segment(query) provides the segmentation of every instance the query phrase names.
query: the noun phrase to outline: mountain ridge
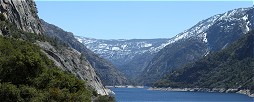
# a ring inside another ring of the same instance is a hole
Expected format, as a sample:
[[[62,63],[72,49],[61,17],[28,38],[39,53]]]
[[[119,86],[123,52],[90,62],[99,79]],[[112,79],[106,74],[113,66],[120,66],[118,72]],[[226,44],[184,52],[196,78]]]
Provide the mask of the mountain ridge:
[[[232,43],[238,39],[247,32],[254,28],[254,16],[253,6],[248,8],[240,8],[236,9],[220,14],[213,16],[201,21],[189,29],[181,33],[170,39],[169,44],[165,47],[159,52],[155,56],[151,61],[143,72],[138,79],[142,84],[151,85],[155,81],[162,77],[167,73],[171,73],[173,70],[178,68],[186,64],[197,60],[203,57],[212,52],[218,51],[224,48]],[[190,44],[187,42],[195,42],[197,43]],[[162,74],[154,73],[155,72],[162,72]],[[190,47],[196,44],[196,47]]]
[[[45,34],[50,37],[52,38],[56,38],[63,42],[69,46],[82,53],[82,56],[86,58],[89,62],[94,69],[95,67],[95,70],[98,75],[102,81],[104,85],[114,85],[112,84],[119,85],[124,85],[128,83],[128,80],[116,69],[114,65],[113,65],[108,61],[100,57],[87,48],[82,44],[75,39],[73,33],[64,31],[64,30],[52,24],[50,24],[42,20],[41,21],[43,26],[45,30]]]
[[[150,61],[150,60],[154,55],[156,53],[165,46],[168,40],[167,38],[149,39],[112,39],[108,40],[100,39],[88,38],[79,36],[75,36],[76,39],[83,44],[96,53],[100,56],[107,59],[113,63],[116,67],[128,77],[132,79],[139,75],[147,64],[146,62]]]
[[[238,40],[233,43],[226,48],[220,51],[208,54],[207,56],[201,59],[196,62],[188,64],[170,74],[158,81],[153,85],[156,87],[162,87],[185,88],[206,88],[210,89],[219,88],[222,92],[226,92],[226,90],[230,89],[234,89],[236,93],[246,89],[248,93],[243,93],[252,96],[254,95],[253,81],[253,77],[254,55],[254,31],[253,31],[246,34]]]
[[[121,45],[120,47],[115,44],[110,45],[109,42],[111,41],[116,43],[119,42],[129,41],[129,39],[119,39],[121,40],[112,39],[108,40],[89,38],[75,36],[76,38],[90,49],[96,53],[112,62],[122,72],[127,76],[133,78],[131,79],[140,84],[148,84],[153,81],[157,80],[158,78],[163,77],[165,73],[169,73],[175,69],[189,62],[195,61],[212,52],[215,52],[225,48],[244,34],[254,28],[253,6],[248,8],[241,8],[230,10],[224,13],[218,14],[210,17],[199,22],[192,27],[178,34],[174,37],[166,39],[153,49],[145,51],[141,49],[138,55],[134,50],[129,50],[133,53],[128,53],[133,56],[127,56],[128,52],[121,52]],[[105,48],[114,46],[119,47],[113,49]],[[177,47],[180,45],[185,45],[181,47]],[[142,40],[141,38],[136,40]],[[128,57],[123,57],[125,55]],[[179,56],[183,58],[178,58]],[[140,48],[139,46],[135,47]],[[159,72],[156,74],[154,73]],[[149,42],[146,43],[149,44]]]

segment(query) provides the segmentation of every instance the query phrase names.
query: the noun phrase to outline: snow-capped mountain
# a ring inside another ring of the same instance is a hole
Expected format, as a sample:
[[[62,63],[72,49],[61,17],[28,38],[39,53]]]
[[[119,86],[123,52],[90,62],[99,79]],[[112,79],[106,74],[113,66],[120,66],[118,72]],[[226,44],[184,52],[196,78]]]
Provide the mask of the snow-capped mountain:
[[[231,10],[222,14],[215,15],[207,19],[201,21],[189,29],[186,30],[172,38],[168,39],[149,39],[145,40],[139,39],[127,40],[123,39],[117,40],[105,40],[88,38],[76,36],[76,38],[90,49],[96,53],[112,62],[122,72],[129,77],[135,78],[138,77],[138,82],[145,84],[153,82],[176,69],[190,62],[196,61],[211,52],[218,51],[224,48],[228,45],[235,41],[243,35],[254,28],[254,14],[253,7],[248,8],[242,8]]]
[[[189,29],[177,35],[168,41],[167,46],[165,47],[155,56],[144,70],[139,79],[143,84],[149,84],[153,82],[171,72],[175,69],[179,68],[187,63],[195,61],[201,58],[211,52],[218,51],[226,47],[230,44],[238,39],[244,34],[253,29],[254,29],[254,7],[248,8],[242,8],[231,10],[227,12],[213,16],[207,19],[201,21]]]
[[[251,15],[252,12],[253,14],[253,7],[249,7],[251,8],[242,8],[231,10],[225,13],[221,14],[215,15],[207,19],[203,20],[199,22],[194,26],[187,30],[177,35],[168,41],[167,45],[175,42],[182,39],[186,39],[191,37],[195,37],[202,40],[205,43],[207,43],[207,31],[215,25],[220,27],[221,29],[219,30],[223,30],[226,32],[232,30],[234,26],[241,24],[241,28],[244,29],[242,33],[246,33],[246,32],[250,31],[250,29],[254,27],[254,25],[250,23],[252,22],[253,23],[253,15]],[[249,12],[250,14],[248,14]]]
[[[150,60],[155,53],[156,53],[168,44],[168,39],[134,39],[128,40],[124,39],[112,40],[105,40],[89,38],[78,36],[74,37],[86,46],[86,47],[102,57],[107,59],[113,63],[116,66],[126,75],[130,77],[136,74],[138,74],[138,72],[142,72],[142,71],[145,66],[144,64]],[[143,59],[141,61],[140,57],[141,58]]]

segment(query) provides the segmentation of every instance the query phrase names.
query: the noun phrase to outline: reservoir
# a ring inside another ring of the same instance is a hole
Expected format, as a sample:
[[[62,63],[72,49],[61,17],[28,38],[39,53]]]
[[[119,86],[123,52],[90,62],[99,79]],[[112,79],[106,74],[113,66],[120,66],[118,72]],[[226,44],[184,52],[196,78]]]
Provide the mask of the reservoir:
[[[253,100],[254,99],[247,96],[247,95],[232,93],[219,93],[199,92],[181,92],[163,91],[147,90],[147,88],[111,88],[111,90],[115,92],[115,97],[117,102],[254,102]]]

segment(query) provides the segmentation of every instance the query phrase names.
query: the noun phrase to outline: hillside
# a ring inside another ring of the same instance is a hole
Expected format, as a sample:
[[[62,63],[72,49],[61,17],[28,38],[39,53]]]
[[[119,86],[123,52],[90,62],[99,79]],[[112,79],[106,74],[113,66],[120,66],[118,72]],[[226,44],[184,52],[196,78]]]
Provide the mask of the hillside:
[[[182,68],[175,71],[170,74],[166,77],[154,84],[155,87],[159,87],[188,88],[223,88],[224,90],[231,89],[237,89],[237,91],[245,89],[245,90],[249,90],[252,95],[254,92],[254,74],[253,76],[254,70],[254,31],[244,35],[243,37],[226,48],[218,52],[209,54],[205,57],[198,61],[187,65]]]
[[[38,16],[36,6],[34,0],[0,0],[0,6],[1,10],[0,17],[0,60],[0,71],[1,75],[0,82],[0,93],[1,101],[13,101],[17,102],[22,101],[71,101],[91,101],[93,97],[101,97],[97,95],[108,95],[110,91],[103,86],[100,79],[97,75],[92,66],[82,55],[82,54],[65,43],[56,38],[51,38],[44,35],[44,31]]]
[[[8,28],[8,35],[4,30],[2,31],[5,36],[1,35],[0,38],[0,85],[0,101],[7,102],[5,101],[13,102],[42,101],[78,101],[91,101],[91,97],[93,96],[92,91],[96,92],[93,88],[89,88],[85,81],[79,79],[72,74],[63,71],[55,65],[53,61],[48,58],[41,50],[41,48],[34,44],[36,41],[48,41],[51,39],[45,39],[43,36],[32,33],[25,32],[18,29],[13,24],[6,20],[3,14],[0,14],[1,21],[0,22],[0,29]]]
[[[155,55],[153,59],[149,62],[148,66],[144,69],[143,73],[139,76],[137,80],[142,84],[149,85],[159,79],[184,65],[188,63],[194,62],[205,56],[210,53],[218,51],[226,47],[232,43],[237,40],[250,30],[254,28],[254,11],[253,6],[249,8],[242,8],[231,10],[227,12],[213,16],[207,19],[201,21],[194,26],[187,30],[177,35],[169,40],[169,44]]]

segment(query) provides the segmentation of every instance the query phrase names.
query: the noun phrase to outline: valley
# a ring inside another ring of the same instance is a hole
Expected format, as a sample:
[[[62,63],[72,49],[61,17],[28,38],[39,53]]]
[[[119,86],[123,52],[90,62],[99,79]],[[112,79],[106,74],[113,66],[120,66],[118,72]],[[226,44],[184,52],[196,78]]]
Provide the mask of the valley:
[[[0,101],[6,102],[28,102],[32,101],[45,102],[104,102],[127,101],[187,101],[191,100],[198,101],[217,101],[213,99],[224,94],[226,98],[218,101],[223,101],[228,100],[232,101],[241,100],[249,101],[253,100],[254,92],[254,7],[237,8],[217,14],[200,21],[191,27],[177,34],[170,38],[128,39],[100,39],[88,37],[67,31],[56,24],[49,23],[50,19],[39,17],[36,2],[33,0],[0,0]],[[107,12],[108,8],[104,10],[99,9],[102,2],[86,2],[88,7],[96,5],[95,13],[90,15],[88,14],[77,22],[79,16],[74,13],[78,11],[81,16],[91,9],[78,9],[74,11],[69,11],[66,9],[61,10],[68,19],[63,20],[69,22],[77,24],[73,27],[67,24],[68,28],[79,28],[84,33],[90,32],[81,28],[89,27],[99,28],[95,31],[118,31],[118,28],[110,29],[106,27],[114,25],[119,26],[125,26],[117,23],[118,19],[122,23],[126,23],[128,27],[122,31],[126,31],[137,30],[134,34],[138,33],[149,34],[143,27],[153,26],[152,32],[165,27],[164,22],[158,22],[145,25],[148,17],[154,18],[158,17],[164,13],[154,11],[142,12],[142,7],[148,6],[150,10],[151,3],[151,2],[132,4],[129,2],[103,2],[103,6],[119,7],[118,11],[111,8],[110,11],[119,12],[112,16],[108,16]],[[119,6],[124,4],[133,7],[137,7],[140,9],[129,12],[129,8],[123,10],[129,13],[122,12]],[[95,25],[91,24],[85,24],[81,26],[79,22],[87,19],[91,20]],[[127,20],[130,18],[139,18],[139,15],[144,21],[140,22],[134,21],[138,19]],[[103,11],[104,18],[100,18],[98,11]],[[150,14],[152,12],[155,14],[145,17],[140,15]],[[71,2],[63,2],[70,6]],[[208,98],[206,100],[198,95],[200,95]],[[104,25],[101,29],[97,24]],[[174,25],[175,29],[182,26]],[[248,95],[249,97],[237,94],[236,93]],[[134,23],[129,27],[128,22]],[[221,92],[219,93],[206,93],[208,92]],[[60,4],[52,6],[60,7]],[[159,7],[167,7],[160,4]],[[143,5],[141,8],[136,4]],[[45,2],[41,2],[38,4],[45,4]],[[142,22],[143,26],[138,25]],[[108,21],[112,21],[109,23],[104,23]],[[113,34],[108,37],[114,37]],[[49,12],[54,9],[46,11]],[[124,18],[120,19],[114,17]]]
[[[116,40],[105,40],[88,38],[77,36],[75,38],[89,49],[91,50],[100,56],[108,60],[114,64],[118,70],[125,74],[125,76],[131,79],[135,79],[138,75],[140,75],[147,65],[148,63],[156,53],[167,45],[168,45],[168,40],[170,39],[138,39],[126,40],[122,39]]]
[[[215,15],[199,22],[197,24],[172,38],[164,39],[116,39],[108,40],[88,38],[79,36],[74,36],[77,40],[85,45],[89,49],[93,51],[100,56],[108,60],[113,63],[119,71],[121,71],[125,76],[131,80],[131,84],[146,85],[150,86],[154,84],[153,83],[178,69],[190,63],[197,61],[210,54],[221,50],[226,48],[239,39],[254,28],[254,12],[252,7],[248,8],[242,8],[231,10],[227,12],[221,14]]]

